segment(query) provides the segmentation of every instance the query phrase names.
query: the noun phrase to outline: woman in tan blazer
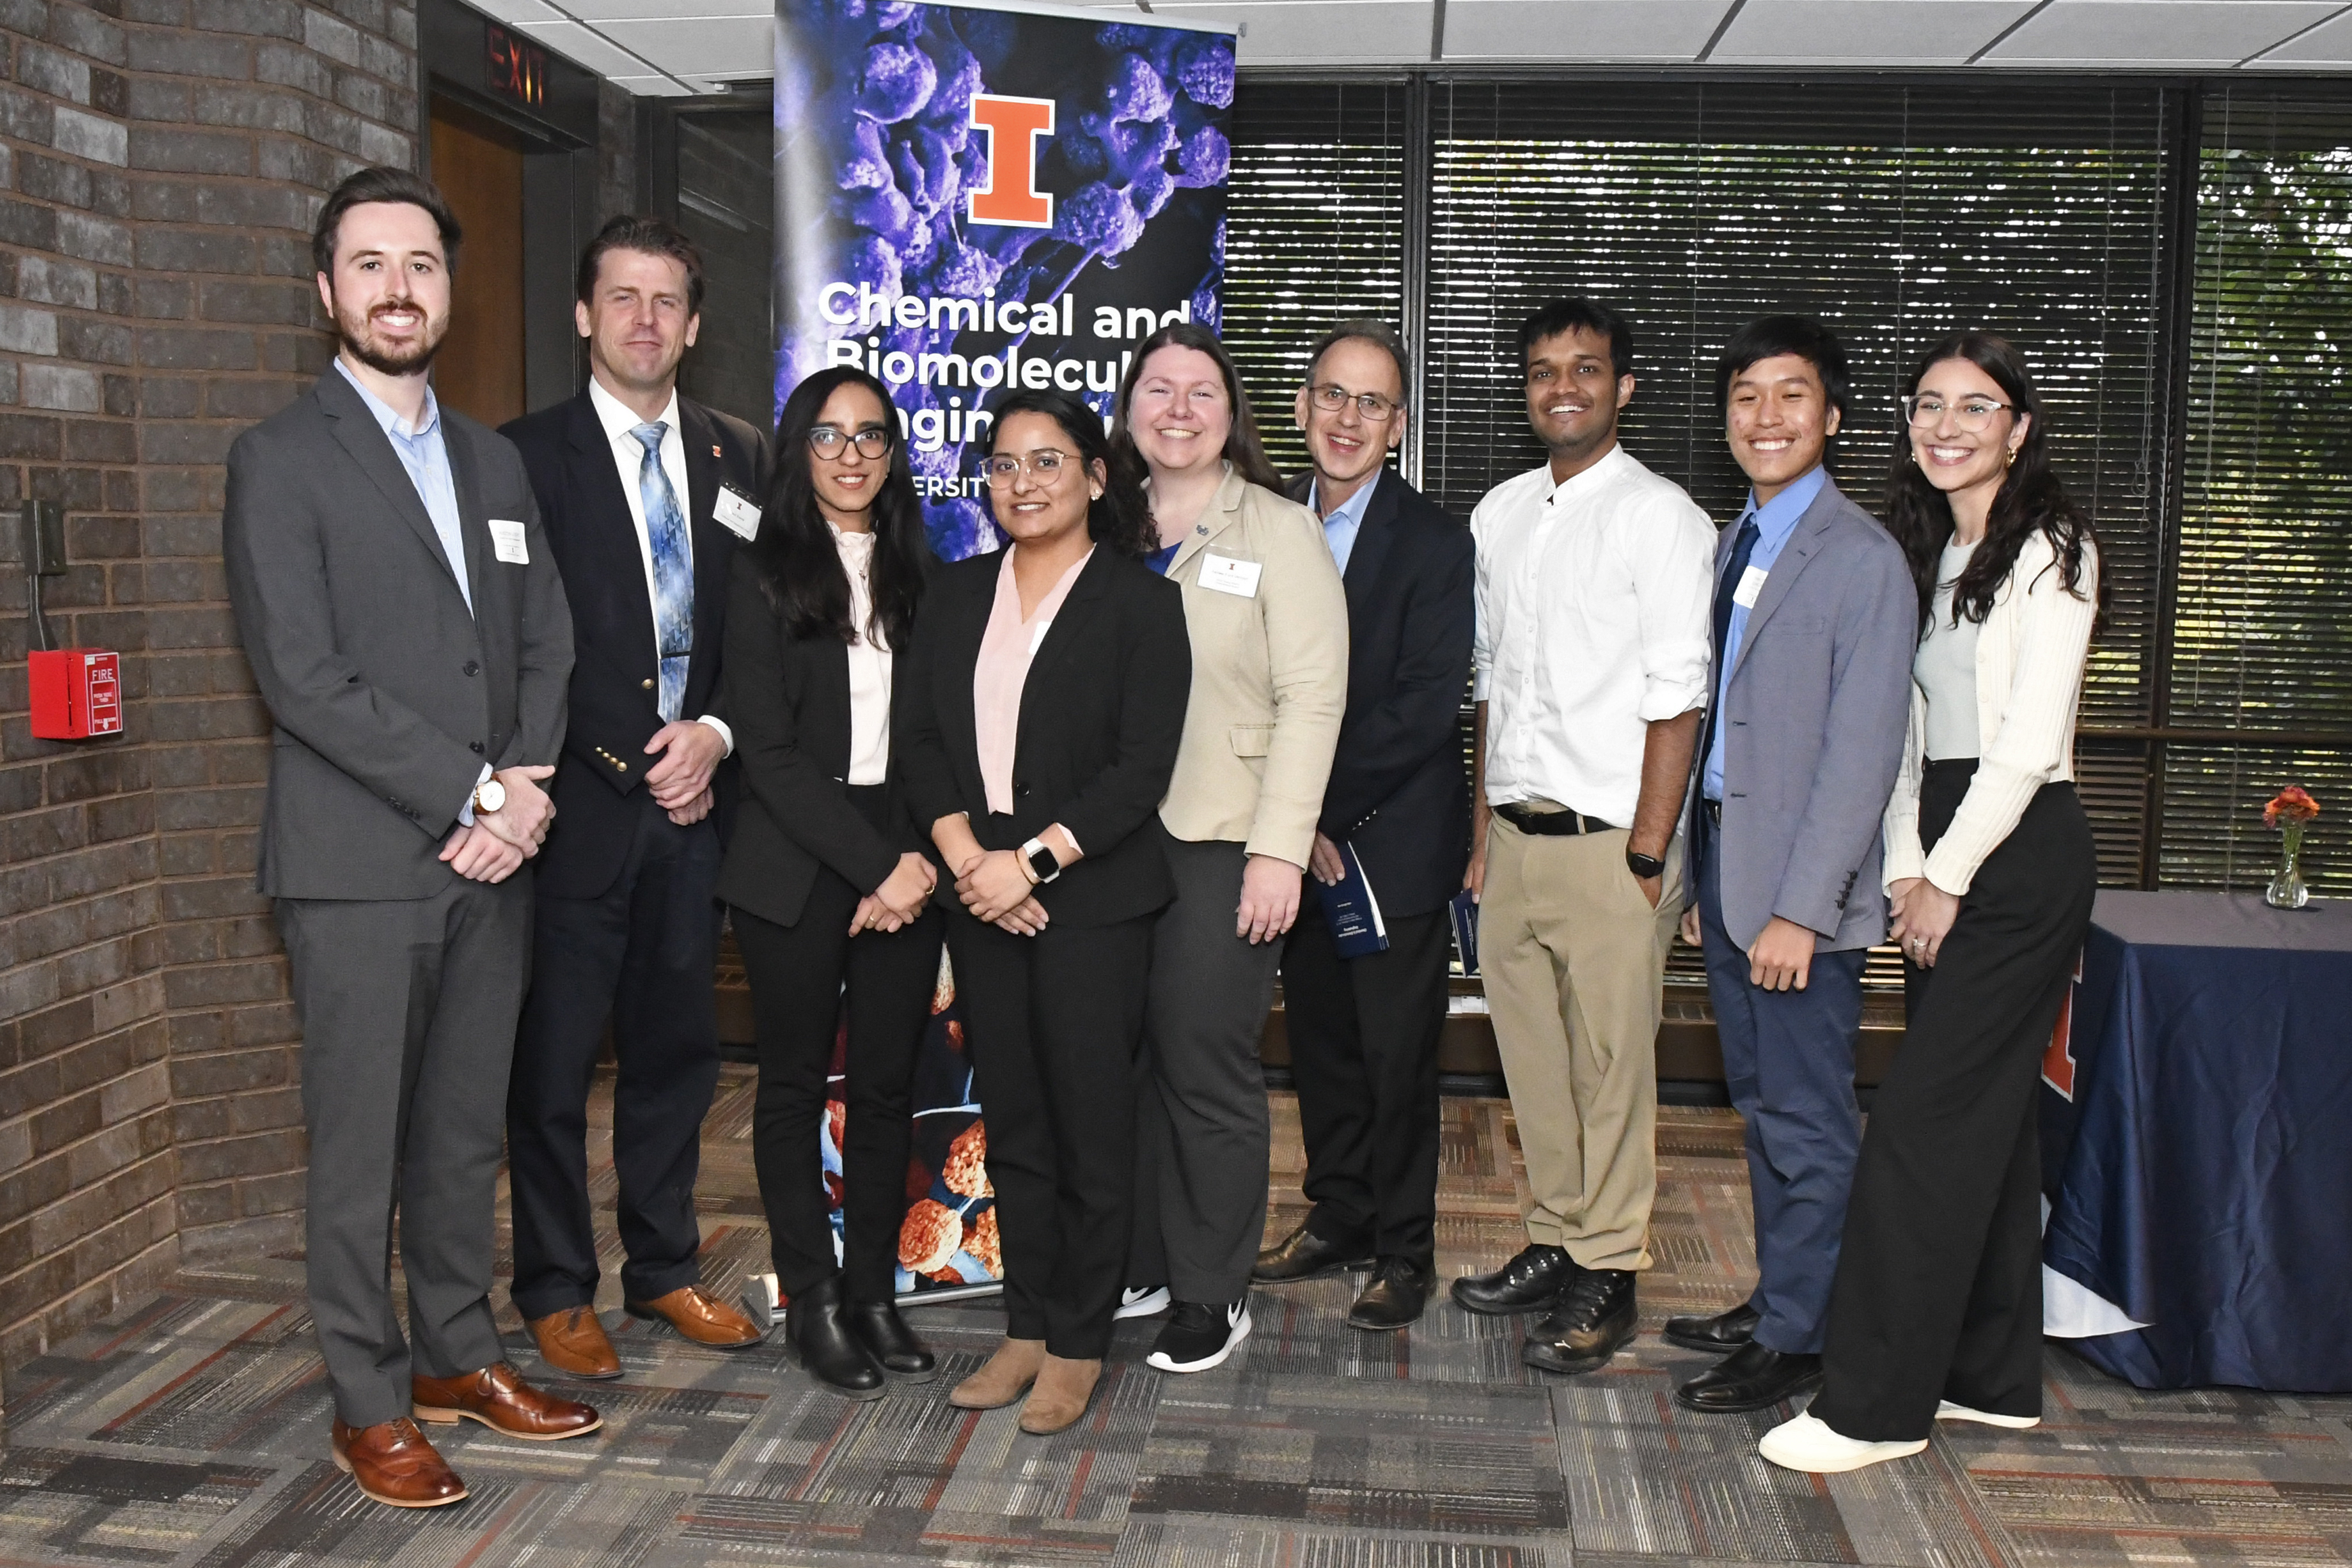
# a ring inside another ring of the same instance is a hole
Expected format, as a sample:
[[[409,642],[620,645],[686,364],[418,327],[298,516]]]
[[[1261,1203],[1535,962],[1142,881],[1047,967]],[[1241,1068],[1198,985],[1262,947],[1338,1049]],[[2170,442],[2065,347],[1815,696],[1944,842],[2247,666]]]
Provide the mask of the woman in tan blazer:
[[[1174,1308],[1148,1360],[1166,1372],[1199,1372],[1221,1363],[1249,1332],[1246,1289],[1265,1225],[1270,1134],[1258,1048],[1286,934],[1294,920],[1347,697],[1348,622],[1341,579],[1314,514],[1282,496],[1232,362],[1214,336],[1197,325],[1165,327],[1142,343],[1117,398],[1113,452],[1146,479],[1160,549],[1151,563],[1181,586],[1193,658],[1191,699],[1173,777],[1159,815],[1179,896],[1155,926],[1139,1117],[1135,1234],[1121,1317]]]

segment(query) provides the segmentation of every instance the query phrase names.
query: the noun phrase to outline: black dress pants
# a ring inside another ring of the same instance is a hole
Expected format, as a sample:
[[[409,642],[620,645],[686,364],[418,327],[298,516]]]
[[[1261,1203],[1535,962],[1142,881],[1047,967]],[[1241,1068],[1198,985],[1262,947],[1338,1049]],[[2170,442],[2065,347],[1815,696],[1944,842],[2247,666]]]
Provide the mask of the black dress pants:
[[[1092,928],[1051,923],[1038,937],[1015,937],[958,909],[949,911],[948,942],[987,1131],[987,1165],[996,1194],[1009,1337],[1044,1341],[1050,1353],[1069,1360],[1100,1359],[1107,1352],[1122,1285],[1132,1216],[1136,1077],[1154,922],[1150,916]]]
[[[735,907],[731,915],[753,1002],[760,1062],[752,1149],[780,1289],[788,1298],[806,1292],[835,1272],[835,1248],[819,1162],[818,1121],[825,1110],[829,1071],[841,1009],[846,1007],[842,1271],[851,1300],[883,1301],[892,1298],[912,1135],[911,1092],[915,1061],[931,1009],[942,942],[942,916],[936,903],[904,930],[845,934],[861,894],[836,872],[820,868],[798,922],[787,928]]]
[[[1313,1205],[1306,1222],[1314,1235],[1335,1243],[1367,1242],[1379,1256],[1401,1256],[1427,1267],[1432,1261],[1440,1133],[1437,1052],[1448,1005],[1450,915],[1445,910],[1387,920],[1388,950],[1350,959],[1339,955],[1321,902],[1321,885],[1309,876],[1282,962],[1286,1027],[1307,1161],[1303,1191]]]
[[[1875,1097],[1858,1158],[1828,1318],[1823,1389],[1810,1412],[1843,1436],[1870,1441],[1914,1441],[1929,1436],[1939,1398],[1997,1414],[2033,1416],[2041,1412],[2042,1324],[2038,1092],[2040,1067],[2086,936],[2097,878],[2094,842],[2073,785],[2044,784],[2011,834],[1978,870],[1933,969],[1906,968],[1907,1034]],[[1948,826],[1975,768],[1973,760],[1929,763],[1922,790],[1921,837],[1930,848]]]
[[[641,811],[623,870],[606,893],[589,899],[538,898],[533,919],[531,985],[518,1029],[507,1107],[515,1258],[512,1300],[526,1321],[593,1302],[599,1274],[585,1163],[586,1103],[604,1029],[610,1019],[617,1060],[613,1142],[625,1300],[646,1301],[698,1282],[700,1233],[693,1205],[702,1128],[719,1068],[714,991],[720,907],[714,897],[721,849],[712,819],[680,827],[642,791]]]

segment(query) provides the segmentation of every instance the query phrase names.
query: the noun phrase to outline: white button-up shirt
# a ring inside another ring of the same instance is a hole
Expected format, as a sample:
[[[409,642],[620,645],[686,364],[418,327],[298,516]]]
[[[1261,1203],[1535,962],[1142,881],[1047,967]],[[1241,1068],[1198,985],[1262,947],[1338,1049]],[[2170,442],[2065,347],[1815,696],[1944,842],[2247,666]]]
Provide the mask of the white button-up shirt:
[[[613,451],[639,546],[649,605],[658,603],[650,538],[641,485],[645,448],[632,432],[646,421],[591,378],[588,395]],[[667,426],[659,448],[659,462],[682,514],[688,519],[687,555],[689,568],[692,563],[691,505],[676,390],[658,419]],[[730,726],[715,717],[704,714],[698,720],[720,733],[728,755],[734,750]],[[659,661],[658,630],[655,634],[655,652]]]
[[[1475,556],[1475,698],[1487,704],[1485,788],[1490,805],[1542,799],[1623,827],[1632,824],[1638,800],[1647,725],[1704,706],[1709,661],[1711,574],[1717,531],[1685,489],[1651,471],[1620,447],[1565,483],[1554,485],[1548,465],[1516,477],[1489,490],[1471,514]]]

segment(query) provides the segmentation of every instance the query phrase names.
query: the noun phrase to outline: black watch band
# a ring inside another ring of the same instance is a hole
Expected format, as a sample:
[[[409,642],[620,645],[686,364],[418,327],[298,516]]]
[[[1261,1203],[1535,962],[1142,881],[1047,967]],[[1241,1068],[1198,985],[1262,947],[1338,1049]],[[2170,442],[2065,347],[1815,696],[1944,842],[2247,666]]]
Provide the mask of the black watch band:
[[[1646,879],[1662,878],[1666,865],[1662,858],[1640,854],[1629,847],[1624,857],[1629,868],[1639,879]]]

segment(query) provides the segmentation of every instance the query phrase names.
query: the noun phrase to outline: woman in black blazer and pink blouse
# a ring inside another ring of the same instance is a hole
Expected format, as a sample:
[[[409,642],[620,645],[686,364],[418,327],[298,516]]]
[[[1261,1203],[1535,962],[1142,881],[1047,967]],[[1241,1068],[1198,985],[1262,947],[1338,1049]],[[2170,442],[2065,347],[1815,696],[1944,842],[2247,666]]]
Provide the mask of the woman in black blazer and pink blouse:
[[[764,513],[754,542],[738,553],[730,585],[726,656],[730,710],[745,793],[717,890],[730,907],[753,1001],[760,1068],[753,1151],[780,1289],[789,1300],[785,1336],[813,1375],[856,1399],[881,1395],[887,1370],[919,1382],[934,1375],[934,1359],[895,1311],[895,1270],[911,1135],[910,1101],[914,1058],[929,1014],[942,940],[940,914],[926,908],[938,877],[906,802],[890,742],[894,662],[909,643],[935,569],[894,407],[883,384],[862,370],[837,366],[803,381],[781,411]],[[848,1011],[843,1267],[838,1268],[814,1158],[845,982]]]
[[[1028,1393],[1020,1425],[1032,1433],[1060,1431],[1080,1418],[1098,1377],[1122,1284],[1131,1217],[1133,1087],[1155,915],[1174,895],[1153,817],[1176,764],[1192,668],[1181,593],[1141,562],[1153,541],[1137,487],[1112,471],[1100,417],[1066,394],[1023,392],[997,405],[988,479],[994,517],[1013,545],[940,570],[907,663],[898,739],[912,805],[956,880],[947,934],[984,1114],[1004,1268],[1008,1334],[988,1363],[950,1394],[961,1408],[1003,1406]]]

